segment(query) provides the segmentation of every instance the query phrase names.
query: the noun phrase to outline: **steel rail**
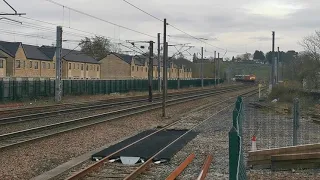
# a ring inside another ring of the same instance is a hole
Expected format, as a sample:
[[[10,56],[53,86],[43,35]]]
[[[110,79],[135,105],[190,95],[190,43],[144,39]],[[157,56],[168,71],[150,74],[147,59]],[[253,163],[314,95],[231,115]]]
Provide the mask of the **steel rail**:
[[[184,120],[184,118],[177,121],[170,123],[156,131],[122,148],[116,151],[105,157],[99,161],[91,165],[86,168],[67,178],[67,180],[76,180],[81,178],[85,176],[89,173],[98,169],[102,166],[109,160],[109,158],[115,155],[123,150],[128,148],[135,144],[136,144],[153,135],[175,125]],[[137,170],[133,172],[128,176],[124,179],[131,179],[135,177],[140,173],[151,163],[153,158],[155,157],[168,147],[170,146],[178,140],[180,139],[192,130],[192,129],[191,129],[179,137],[168,145],[162,149],[138,168]],[[229,101],[229,99],[225,100],[223,100],[213,104],[201,110],[202,111],[210,107]],[[230,105],[217,112],[202,122],[206,121],[227,108],[233,105],[233,104]],[[254,91],[254,90],[247,92],[242,94],[242,95],[250,93]],[[201,124],[197,124],[193,129],[196,127],[200,125]]]
[[[67,106],[74,107],[86,105],[91,105],[96,103],[112,102],[117,102],[122,100],[139,99],[148,98],[148,96],[146,95],[141,95],[137,96],[125,97],[110,99],[94,101],[88,101],[77,103],[66,103],[50,105],[41,106],[31,107],[18,108],[12,109],[0,110],[0,114],[3,115],[11,114],[15,114],[23,112],[25,112],[29,113],[30,111],[41,110],[46,111],[50,108],[56,108],[69,107]],[[168,95],[172,95],[184,93],[193,93],[200,92],[204,90],[215,90],[215,88],[209,87],[211,88],[207,88],[199,90],[200,89],[195,90],[191,90],[180,92],[174,92],[168,93]],[[155,94],[155,97],[160,97],[160,94]],[[226,86],[223,88],[233,87],[234,85],[230,86]]]
[[[156,102],[154,103],[146,104],[114,111],[90,116],[57,123],[24,130],[5,134],[0,135],[0,149],[11,147],[36,140],[55,135],[78,129],[117,119],[141,113],[160,108],[161,106],[161,102]],[[195,95],[174,99],[168,100],[168,105],[173,105],[194,100],[197,99],[206,97],[227,92],[234,90],[235,89],[228,89],[228,90]],[[101,119],[104,117],[108,117],[107,119]],[[52,128],[54,130],[52,133]]]
[[[117,106],[127,105],[135,103],[143,102],[147,102],[147,98],[143,98],[141,99],[134,97],[129,100],[123,99],[119,101],[100,104],[94,104],[83,106],[78,107],[79,105],[70,108],[43,112],[20,115],[11,117],[3,118],[0,119],[0,125],[10,124],[23,122],[27,121],[36,120],[40,118],[49,117],[55,116],[57,114],[73,112],[88,110],[94,110],[103,109],[108,107]],[[171,94],[167,96],[170,97],[177,97],[184,96],[184,95],[192,93],[192,94],[196,94],[200,92],[208,92],[216,89],[208,89],[203,91],[186,92],[182,92],[175,94]],[[159,100],[162,98],[161,97],[157,97],[153,99]],[[229,88],[227,88],[222,88],[218,90],[225,90]]]
[[[183,171],[192,161],[194,159],[195,155],[194,153],[190,154],[175,170],[170,173],[170,175],[165,179],[168,180],[175,180]]]
[[[197,179],[198,180],[205,180],[206,177],[211,163],[213,158],[214,157],[210,154],[208,155],[207,156],[207,157],[204,163],[200,173]]]
[[[155,154],[145,162],[133,172],[125,178],[123,179],[126,180],[131,180],[135,178],[147,168],[149,164],[151,164],[154,158],[160,154],[162,152],[175,143],[183,137],[189,133],[193,130],[209,120],[216,115],[221,112],[227,109],[233,105],[234,105],[232,102],[231,104],[220,110],[204,120],[199,123],[191,128],[186,132],[180,136],[163,148]],[[247,94],[254,91],[249,91],[251,92],[242,93],[242,95]],[[257,92],[256,92],[252,94],[257,94]]]

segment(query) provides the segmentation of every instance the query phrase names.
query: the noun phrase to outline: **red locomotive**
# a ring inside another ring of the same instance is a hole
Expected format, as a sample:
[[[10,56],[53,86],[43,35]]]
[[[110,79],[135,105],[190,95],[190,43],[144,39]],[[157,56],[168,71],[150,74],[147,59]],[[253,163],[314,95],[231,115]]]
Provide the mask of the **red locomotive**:
[[[254,75],[235,75],[235,76],[234,80],[238,82],[250,82],[254,83],[256,79],[256,76]]]

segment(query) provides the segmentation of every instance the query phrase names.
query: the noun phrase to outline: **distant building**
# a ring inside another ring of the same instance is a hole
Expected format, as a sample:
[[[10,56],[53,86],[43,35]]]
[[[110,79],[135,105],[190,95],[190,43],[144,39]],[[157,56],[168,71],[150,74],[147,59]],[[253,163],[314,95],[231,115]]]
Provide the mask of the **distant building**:
[[[95,59],[87,55],[80,51],[75,50],[63,49],[62,50],[62,78],[65,79],[100,79],[100,62]],[[55,52],[56,48],[55,47],[47,46],[43,46],[38,49],[45,54],[51,61],[56,62],[56,56]]]
[[[24,44],[20,42],[10,42],[0,41],[0,53],[6,58],[1,58],[2,60],[0,65],[4,67],[6,76],[16,78],[55,78],[56,74],[56,66],[55,47],[44,46],[40,47],[37,46]],[[62,79],[100,79],[100,65],[98,61],[91,57],[86,55],[79,51],[74,50],[62,49]]]
[[[8,42],[0,41],[0,52],[6,56],[6,77],[14,77],[18,78],[22,77],[26,78],[33,77],[41,78],[39,77],[55,77],[55,71],[53,68],[54,62],[51,60],[39,50],[37,46],[27,45],[23,44],[20,42]]]
[[[111,53],[106,57],[100,60],[101,66],[101,79],[124,79],[129,78],[144,79],[148,79],[149,58],[144,56],[137,56],[139,55],[134,56],[123,54],[115,53]],[[167,66],[167,75],[169,79],[175,79],[179,77],[182,78],[192,78],[192,73],[191,66],[183,64],[179,62],[178,64],[174,61],[168,61]],[[158,76],[158,60],[154,58],[153,63],[153,77],[155,80]],[[162,79],[163,73],[162,75],[163,69],[162,62],[161,60],[160,69],[160,76]]]

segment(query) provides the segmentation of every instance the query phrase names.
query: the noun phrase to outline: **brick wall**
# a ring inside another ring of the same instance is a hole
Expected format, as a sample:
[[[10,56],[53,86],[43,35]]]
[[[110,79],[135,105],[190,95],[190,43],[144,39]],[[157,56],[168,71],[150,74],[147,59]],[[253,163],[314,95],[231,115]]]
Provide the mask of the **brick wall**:
[[[56,73],[55,68],[55,61],[41,61],[40,74],[41,72],[40,76],[43,77],[50,78],[54,78]]]
[[[144,66],[136,65],[132,64],[131,67],[131,77],[136,78],[142,78],[146,79],[148,76],[148,68],[145,64]]]
[[[63,60],[62,67],[62,72],[63,70],[62,77],[64,79],[100,79],[100,69],[101,69],[99,64],[84,63],[80,62],[75,62]]]
[[[117,56],[113,54],[111,54],[104,58],[105,59],[100,60],[101,66],[101,79],[122,79],[131,78],[131,65],[121,59]]]

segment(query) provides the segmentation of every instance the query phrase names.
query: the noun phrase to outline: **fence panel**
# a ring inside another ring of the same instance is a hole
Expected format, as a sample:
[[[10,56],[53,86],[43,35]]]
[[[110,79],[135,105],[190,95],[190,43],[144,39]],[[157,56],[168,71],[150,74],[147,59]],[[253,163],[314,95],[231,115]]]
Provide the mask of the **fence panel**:
[[[243,144],[242,139],[242,126],[244,118],[243,109],[243,104],[242,97],[238,97],[233,112],[233,126],[231,129],[229,133],[229,179],[232,180],[247,180],[246,169],[244,160],[244,156],[242,144]]]
[[[131,79],[129,80],[62,80],[62,96],[75,95],[81,95],[108,94],[117,92],[122,93],[133,91],[148,91],[148,79]],[[55,93],[55,80],[0,80],[0,102],[15,101],[20,101],[28,99],[32,100],[37,99],[44,97],[54,97]],[[180,79],[180,88],[201,87],[201,79]],[[168,80],[168,89],[178,89],[178,79],[172,80]],[[214,85],[214,79],[204,79],[204,86]],[[152,87],[154,91],[158,91],[158,82],[156,79],[151,82],[153,83]],[[224,80],[219,80],[220,84]]]

